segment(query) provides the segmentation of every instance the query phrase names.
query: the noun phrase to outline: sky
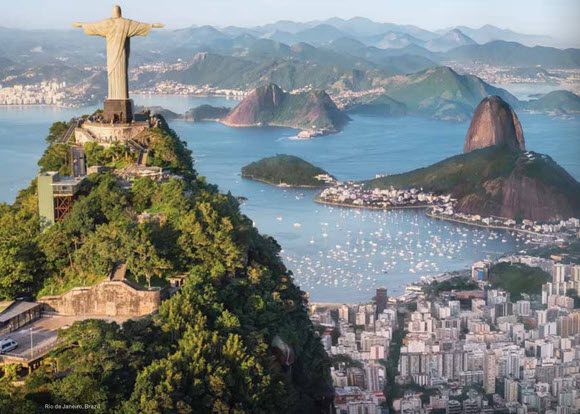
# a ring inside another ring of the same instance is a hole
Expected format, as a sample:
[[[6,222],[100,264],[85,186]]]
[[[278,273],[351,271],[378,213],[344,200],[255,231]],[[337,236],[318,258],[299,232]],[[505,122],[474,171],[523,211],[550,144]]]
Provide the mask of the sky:
[[[115,3],[121,5],[125,17],[148,22],[164,22],[169,29],[208,24],[216,26],[253,26],[281,20],[305,21],[335,17],[349,18],[357,16],[368,17],[375,21],[402,24],[413,24],[429,30],[441,29],[458,25],[477,27],[490,24],[524,33],[549,35],[559,39],[580,40],[580,0],[119,0]],[[58,29],[69,28],[72,21],[89,21],[109,17],[114,1],[92,0],[25,0],[18,2],[11,0],[0,0],[2,15],[0,26],[33,29]]]

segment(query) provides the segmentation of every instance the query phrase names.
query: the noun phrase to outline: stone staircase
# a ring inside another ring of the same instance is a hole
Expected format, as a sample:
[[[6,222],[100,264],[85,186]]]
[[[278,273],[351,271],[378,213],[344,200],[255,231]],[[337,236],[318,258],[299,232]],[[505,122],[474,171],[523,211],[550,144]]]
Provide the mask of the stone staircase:
[[[140,166],[146,166],[148,155],[148,150],[143,146],[134,140],[131,139],[127,141],[127,145],[128,145],[130,149],[138,154],[136,164]]]

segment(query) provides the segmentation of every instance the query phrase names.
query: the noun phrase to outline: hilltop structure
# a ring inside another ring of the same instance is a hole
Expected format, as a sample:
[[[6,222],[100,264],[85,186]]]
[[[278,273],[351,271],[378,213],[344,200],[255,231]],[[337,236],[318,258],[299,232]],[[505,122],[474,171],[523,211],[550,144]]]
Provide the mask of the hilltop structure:
[[[65,176],[54,171],[45,172],[38,176],[38,193],[39,213],[45,227],[63,219],[70,210],[84,178],[87,174],[87,162],[83,145],[94,141],[105,148],[117,143],[122,143],[128,146],[130,150],[138,154],[137,159],[138,166],[145,167],[148,151],[139,136],[158,125],[159,118],[148,112],[133,114],[133,101],[129,98],[128,79],[128,63],[130,51],[130,38],[134,36],[146,36],[152,28],[160,28],[164,25],[138,22],[123,18],[120,6],[114,6],[111,18],[92,23],[74,23],[73,26],[82,28],[87,35],[101,36],[106,38],[107,60],[108,96],[104,103],[104,110],[85,118],[73,119],[67,131],[57,142],[70,145],[71,176]]]
[[[134,116],[133,111],[133,101],[129,98],[128,77],[128,65],[130,50],[130,38],[134,36],[147,36],[152,28],[160,28],[164,25],[159,23],[151,24],[134,21],[122,17],[120,6],[114,6],[111,18],[92,23],[73,23],[74,27],[82,28],[86,35],[106,37],[107,61],[108,95],[104,102],[104,109],[102,113],[80,123],[75,130],[76,142],[80,144],[93,141],[106,146],[116,142],[126,142],[134,138],[143,131],[152,127],[152,119],[147,116]]]

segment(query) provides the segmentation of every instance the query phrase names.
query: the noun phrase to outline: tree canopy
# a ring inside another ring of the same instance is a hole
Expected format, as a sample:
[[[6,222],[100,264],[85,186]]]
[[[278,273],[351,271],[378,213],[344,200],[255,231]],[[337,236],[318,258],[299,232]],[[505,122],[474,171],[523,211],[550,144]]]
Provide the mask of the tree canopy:
[[[13,387],[7,367],[0,383],[0,412],[33,412],[46,404],[91,404],[95,413],[224,413],[318,412],[332,394],[329,377],[329,361],[307,315],[304,294],[296,285],[279,257],[280,247],[272,238],[259,234],[250,219],[241,214],[235,197],[221,193],[195,174],[189,151],[172,130],[161,128],[154,130],[153,160],[182,176],[161,182],[141,177],[127,190],[112,173],[97,173],[87,178],[69,214],[61,221],[41,232],[35,183],[21,192],[13,205],[0,204],[0,297],[11,299],[24,292],[33,296],[61,293],[75,286],[89,285],[103,279],[117,261],[126,261],[129,276],[142,284],[165,285],[170,275],[186,274],[185,284],[175,295],[163,302],[157,314],[120,325],[99,320],[84,320],[59,333],[60,342],[41,368],[26,377],[24,387]],[[277,335],[295,351],[296,359],[292,367],[283,366],[272,353],[272,341]]]

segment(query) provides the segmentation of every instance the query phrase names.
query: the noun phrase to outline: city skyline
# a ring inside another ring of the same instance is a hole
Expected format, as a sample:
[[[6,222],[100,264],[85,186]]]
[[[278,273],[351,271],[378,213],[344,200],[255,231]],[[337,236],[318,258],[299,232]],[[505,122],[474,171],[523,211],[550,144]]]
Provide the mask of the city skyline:
[[[461,25],[479,27],[488,24],[529,34],[549,35],[557,39],[571,41],[579,38],[580,31],[575,24],[580,18],[580,4],[572,0],[561,0],[550,2],[540,0],[504,2],[499,0],[462,2],[455,0],[444,0],[435,3],[417,0],[402,3],[397,1],[363,0],[355,3],[350,1],[337,4],[329,0],[318,0],[314,2],[279,0],[274,5],[264,0],[250,0],[242,4],[231,0],[201,1],[194,7],[182,0],[171,0],[166,7],[160,10],[152,0],[135,1],[128,0],[106,3],[84,3],[80,5],[70,0],[54,0],[49,11],[40,0],[32,0],[16,8],[4,9],[4,22],[1,26],[28,29],[70,29],[71,16],[76,20],[86,19],[90,16],[106,18],[110,13],[110,8],[116,3],[128,10],[127,17],[147,21],[163,21],[169,30],[193,25],[236,26],[253,26],[266,24],[281,20],[289,20],[303,22],[337,17],[347,19],[360,16],[371,18],[375,21],[414,25],[430,30],[439,30]]]

